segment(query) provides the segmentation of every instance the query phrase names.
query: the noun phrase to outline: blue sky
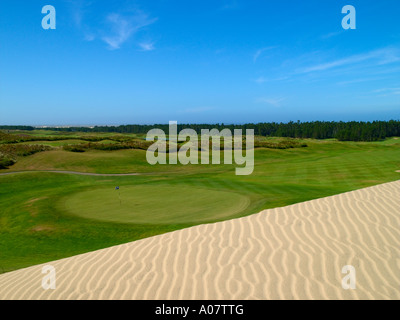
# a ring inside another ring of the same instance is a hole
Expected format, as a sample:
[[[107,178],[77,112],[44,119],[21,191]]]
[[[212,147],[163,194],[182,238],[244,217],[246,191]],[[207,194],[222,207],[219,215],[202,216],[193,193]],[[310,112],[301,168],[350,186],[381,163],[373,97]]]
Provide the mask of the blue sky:
[[[113,1],[55,0],[37,1],[1,0],[0,5],[0,124],[59,125],[102,125],[166,123],[172,119],[182,123],[238,123],[251,122],[331,120],[379,120],[400,119],[400,5],[398,0],[363,1],[317,0],[246,1],[242,0],[191,0]],[[41,12],[43,5],[53,5],[56,10],[56,30],[43,30],[41,23],[44,16]],[[342,7],[350,4],[356,8],[356,30],[343,30],[341,22],[343,18]]]

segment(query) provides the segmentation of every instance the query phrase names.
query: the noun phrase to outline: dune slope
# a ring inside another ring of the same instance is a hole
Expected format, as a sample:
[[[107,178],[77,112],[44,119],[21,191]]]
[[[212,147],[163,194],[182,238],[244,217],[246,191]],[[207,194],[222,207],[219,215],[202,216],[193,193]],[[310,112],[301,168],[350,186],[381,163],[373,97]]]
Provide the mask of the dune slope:
[[[0,299],[400,299],[400,180],[364,189],[275,209],[271,209],[243,218],[212,224],[203,225],[68,258],[0,275]],[[42,268],[46,265],[53,265],[56,271],[56,289],[43,290],[42,285]],[[342,268],[347,265],[354,266],[356,273],[356,290],[346,290],[342,288]]]

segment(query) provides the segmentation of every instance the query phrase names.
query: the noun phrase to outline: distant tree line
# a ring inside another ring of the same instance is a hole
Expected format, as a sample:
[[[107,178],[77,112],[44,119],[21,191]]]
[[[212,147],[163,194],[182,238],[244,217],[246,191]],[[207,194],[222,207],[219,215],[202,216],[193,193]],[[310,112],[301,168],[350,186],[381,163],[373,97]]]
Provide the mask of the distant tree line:
[[[35,127],[29,126],[21,126],[13,125],[15,126],[4,125],[0,125],[0,130],[20,130],[31,131],[35,130]]]
[[[178,132],[186,127],[195,130],[199,135],[202,129],[211,129],[215,128],[221,130],[226,128],[232,131],[235,129],[254,129],[256,135],[265,136],[281,137],[322,139],[335,138],[341,141],[375,141],[384,139],[388,137],[400,136],[400,120],[392,120],[388,121],[358,122],[357,121],[347,122],[330,122],[324,121],[277,123],[273,122],[271,123],[245,124],[241,125],[229,124],[178,124]],[[48,130],[70,132],[106,132],[123,133],[146,134],[150,129],[158,128],[163,130],[168,134],[169,128],[168,124],[156,124],[154,125],[132,125],[110,126],[96,126],[92,128],[86,127],[50,128],[50,127],[43,129]],[[0,126],[0,129],[18,130],[32,130],[33,127],[17,126],[12,126],[14,129],[9,126]]]

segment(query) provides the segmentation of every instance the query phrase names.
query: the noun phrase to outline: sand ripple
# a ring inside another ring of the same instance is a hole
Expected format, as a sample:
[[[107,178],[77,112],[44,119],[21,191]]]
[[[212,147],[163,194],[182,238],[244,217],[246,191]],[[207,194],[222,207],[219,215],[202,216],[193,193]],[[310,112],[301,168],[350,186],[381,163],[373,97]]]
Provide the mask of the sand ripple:
[[[396,299],[400,299],[400,181],[390,183],[276,209],[270,209],[251,216],[219,223],[202,225],[49,263],[57,270],[56,290],[44,290],[41,286],[43,264],[0,275],[0,299]],[[344,290],[341,285],[343,275],[341,271],[344,265],[353,265],[356,270],[356,290]]]

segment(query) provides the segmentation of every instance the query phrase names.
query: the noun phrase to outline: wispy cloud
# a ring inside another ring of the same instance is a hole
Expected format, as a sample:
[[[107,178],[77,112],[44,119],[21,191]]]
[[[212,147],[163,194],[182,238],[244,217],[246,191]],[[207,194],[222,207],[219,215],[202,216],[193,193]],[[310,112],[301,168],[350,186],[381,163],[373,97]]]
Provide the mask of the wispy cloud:
[[[276,46],[272,46],[268,47],[262,48],[258,50],[257,50],[255,54],[253,56],[253,62],[255,63],[263,53],[272,49],[276,48]]]
[[[87,15],[91,8],[93,1],[77,0],[65,0],[70,6],[72,17],[72,21],[77,29],[78,28],[83,32],[85,41],[92,41],[96,39],[95,31],[94,33],[89,26],[85,22],[85,18],[87,18]]]
[[[96,14],[96,19],[94,19],[95,1],[85,0],[63,0],[68,3],[71,11],[71,20],[77,29],[83,33],[83,39],[90,42],[100,38],[108,45],[108,49],[113,50],[118,49],[134,35],[145,27],[157,22],[157,18],[150,18],[149,15],[140,10],[130,10],[121,8],[119,13],[110,13]],[[137,44],[144,51],[154,50],[154,43],[150,41],[142,42]]]
[[[375,65],[383,65],[395,62],[400,61],[400,50],[396,48],[385,48],[383,49],[376,50],[361,54],[353,55],[349,57],[336,60],[304,68],[297,70],[298,73],[306,73],[323,71],[331,69],[348,65],[351,65],[367,61],[371,61],[374,60]]]
[[[324,39],[329,39],[337,36],[343,33],[344,31],[345,30],[341,30],[343,31],[333,32],[326,34],[323,35],[319,38],[326,40]]]
[[[142,51],[151,51],[155,50],[155,47],[153,42],[142,42],[138,44]]]
[[[262,98],[257,98],[255,101],[256,103],[260,103],[270,105],[276,107],[281,107],[284,100],[286,100],[286,98],[282,97],[276,98],[260,97]]]
[[[85,32],[84,38],[85,40],[91,42],[89,41],[93,41],[97,38],[96,37],[93,33],[89,32]]]
[[[157,19],[155,18],[151,19],[145,14],[140,12],[132,16],[126,16],[116,13],[112,13],[107,16],[107,22],[110,27],[109,35],[101,37],[103,41],[106,42],[111,50],[119,49],[123,43],[124,43],[134,34],[144,27],[153,24]]]
[[[267,82],[268,80],[268,79],[262,76],[254,80],[254,82],[261,84]]]
[[[72,11],[72,19],[74,24],[79,28],[83,25],[82,24],[85,8],[86,7],[90,5],[90,3],[86,3],[82,0],[64,0],[71,5],[70,6],[70,7]]]
[[[378,93],[382,95],[382,96],[386,96],[394,94],[395,95],[400,95],[400,87],[391,87],[387,88],[384,88],[373,90],[372,93]]]
[[[336,83],[339,85],[345,85],[357,83],[369,82],[373,81],[377,81],[385,79],[386,78],[379,77],[381,78],[360,78],[351,80],[343,81]]]
[[[259,84],[261,84],[267,82],[282,81],[287,80],[290,78],[287,76],[285,76],[273,78],[267,78],[263,76],[261,76],[253,80],[255,82]]]
[[[261,84],[265,82],[283,80],[291,82],[294,81],[301,81],[305,83],[310,83],[322,81],[326,81],[332,77],[337,85],[346,85],[361,82],[369,82],[393,78],[400,72],[400,47],[390,46],[347,56],[336,59],[332,59],[335,53],[330,50],[322,50],[304,53],[302,55],[286,59],[281,63],[278,72],[272,73],[272,77],[260,77],[253,80],[256,83]]]

